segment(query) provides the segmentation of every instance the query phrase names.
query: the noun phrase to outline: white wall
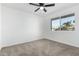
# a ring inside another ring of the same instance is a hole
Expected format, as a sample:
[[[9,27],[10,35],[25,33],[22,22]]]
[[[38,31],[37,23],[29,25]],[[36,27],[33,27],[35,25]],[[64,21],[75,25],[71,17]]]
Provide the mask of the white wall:
[[[41,38],[41,31],[42,33],[41,26],[41,20],[42,20],[39,16],[31,14],[30,14],[27,12],[20,11],[15,9],[4,7],[6,6],[2,6],[2,46],[5,47],[3,46],[8,46],[21,43],[27,42],[39,39]]]
[[[66,9],[62,9],[56,12],[52,13],[45,17],[44,21],[42,22],[44,23],[43,26],[43,34],[44,38],[46,38],[56,41],[67,44],[74,46],[79,47],[79,5],[77,6],[76,6]],[[75,20],[76,22],[75,27],[75,31],[51,31],[51,26],[50,28],[51,24],[51,18],[57,17],[63,15],[70,14],[71,13],[75,13]]]
[[[1,48],[1,40],[2,42],[1,33],[1,18],[2,20],[1,11],[1,7],[2,7],[0,3],[0,50]]]

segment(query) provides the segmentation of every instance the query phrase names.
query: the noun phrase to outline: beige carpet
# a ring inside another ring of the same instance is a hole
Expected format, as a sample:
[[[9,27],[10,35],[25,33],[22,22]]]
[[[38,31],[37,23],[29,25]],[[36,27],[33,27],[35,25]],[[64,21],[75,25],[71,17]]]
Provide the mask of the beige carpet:
[[[45,39],[40,39],[42,40],[38,40],[26,43],[22,44],[20,44],[8,47],[2,48],[1,52],[0,50],[0,55],[3,56],[79,56],[79,48],[74,47],[63,44],[53,41]]]

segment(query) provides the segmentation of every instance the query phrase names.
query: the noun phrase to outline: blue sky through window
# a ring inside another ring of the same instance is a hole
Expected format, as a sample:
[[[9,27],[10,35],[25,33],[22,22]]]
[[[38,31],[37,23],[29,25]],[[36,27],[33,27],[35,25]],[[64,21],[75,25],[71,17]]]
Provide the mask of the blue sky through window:
[[[73,16],[69,17],[63,18],[61,20],[61,25],[65,24],[63,23],[72,22],[70,23],[74,25],[73,21],[75,20],[75,17]]]
[[[60,19],[55,19],[57,20],[52,20],[52,29],[55,29],[60,27]]]

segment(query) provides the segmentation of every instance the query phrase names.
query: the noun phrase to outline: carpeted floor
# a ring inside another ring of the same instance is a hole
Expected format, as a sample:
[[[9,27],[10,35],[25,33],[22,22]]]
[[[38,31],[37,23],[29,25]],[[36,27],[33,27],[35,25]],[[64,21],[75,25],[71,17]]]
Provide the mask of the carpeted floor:
[[[3,56],[79,56],[79,48],[74,47],[70,46],[60,43],[53,41],[45,39],[40,39],[42,40],[38,40],[26,43],[22,44],[15,45],[13,46],[1,48],[3,49],[0,51],[0,55]]]

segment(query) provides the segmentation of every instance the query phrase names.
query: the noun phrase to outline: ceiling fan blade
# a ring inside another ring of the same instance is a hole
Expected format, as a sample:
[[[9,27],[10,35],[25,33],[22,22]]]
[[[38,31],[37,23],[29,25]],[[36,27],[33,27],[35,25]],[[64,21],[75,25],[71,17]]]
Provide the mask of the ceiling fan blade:
[[[43,6],[45,4],[43,3],[39,3],[40,6]]]
[[[34,11],[36,12],[41,8],[38,8]]]
[[[38,6],[40,6],[34,3],[29,3],[31,5]]]
[[[47,11],[44,7],[43,11],[44,9],[44,12],[48,12]]]
[[[48,7],[55,6],[54,2],[53,4],[49,4],[44,6],[44,7]]]

